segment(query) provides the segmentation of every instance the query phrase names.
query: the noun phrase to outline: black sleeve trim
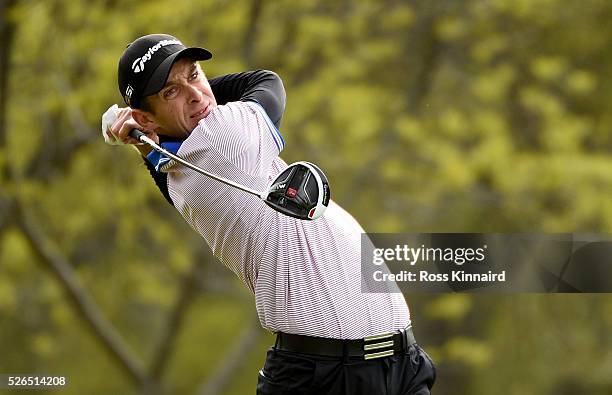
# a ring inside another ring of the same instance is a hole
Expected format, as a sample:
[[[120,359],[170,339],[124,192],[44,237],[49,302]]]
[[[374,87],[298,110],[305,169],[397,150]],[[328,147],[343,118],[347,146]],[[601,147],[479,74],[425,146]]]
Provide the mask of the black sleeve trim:
[[[154,179],[155,183],[166,200],[173,206],[174,206],[168,191],[167,180],[167,173],[161,172],[156,171],[155,167],[144,158],[143,158],[149,172],[153,179]]]

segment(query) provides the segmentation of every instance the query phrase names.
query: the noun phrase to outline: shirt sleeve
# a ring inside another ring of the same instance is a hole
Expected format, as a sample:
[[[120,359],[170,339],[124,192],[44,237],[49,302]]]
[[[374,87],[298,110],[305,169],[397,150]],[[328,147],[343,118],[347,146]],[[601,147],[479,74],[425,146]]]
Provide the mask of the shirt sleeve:
[[[218,104],[222,105],[236,101],[250,101],[258,103],[265,111],[277,129],[280,127],[280,123],[285,109],[286,101],[286,95],[282,81],[276,73],[266,70],[251,71],[220,76],[209,80],[210,85]]]
[[[277,157],[284,147],[284,142],[280,133],[261,105],[253,102],[232,102],[217,107],[203,120],[199,124],[182,146],[179,153],[187,155],[202,148],[205,141],[228,161],[247,175],[260,177],[267,176],[272,162]]]

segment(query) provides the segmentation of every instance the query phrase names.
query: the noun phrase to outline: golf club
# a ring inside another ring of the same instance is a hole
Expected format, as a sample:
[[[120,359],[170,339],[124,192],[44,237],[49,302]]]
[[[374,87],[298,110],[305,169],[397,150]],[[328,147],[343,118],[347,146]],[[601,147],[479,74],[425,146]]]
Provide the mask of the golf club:
[[[327,178],[323,172],[314,164],[303,161],[292,163],[271,182],[265,191],[261,192],[209,172],[173,154],[156,143],[140,131],[134,129],[130,132],[130,136],[148,145],[153,149],[195,171],[225,184],[256,196],[263,200],[270,207],[286,215],[303,220],[313,220],[322,216],[329,203],[330,195],[330,190]]]

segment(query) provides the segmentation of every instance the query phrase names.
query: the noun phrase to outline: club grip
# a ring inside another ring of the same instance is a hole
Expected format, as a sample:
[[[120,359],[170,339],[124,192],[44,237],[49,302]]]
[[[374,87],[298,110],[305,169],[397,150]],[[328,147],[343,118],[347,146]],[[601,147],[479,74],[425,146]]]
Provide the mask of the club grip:
[[[145,136],[145,134],[140,131],[136,129],[132,129],[129,134],[132,137],[140,141],[141,141],[141,137]]]

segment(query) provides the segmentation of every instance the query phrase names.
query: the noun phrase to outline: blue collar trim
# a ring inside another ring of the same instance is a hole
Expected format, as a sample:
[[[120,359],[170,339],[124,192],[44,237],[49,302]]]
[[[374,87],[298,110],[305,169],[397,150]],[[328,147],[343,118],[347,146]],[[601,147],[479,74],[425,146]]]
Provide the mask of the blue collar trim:
[[[147,155],[147,159],[155,168],[159,172],[161,167],[170,161],[171,159],[160,153],[154,150]],[[176,154],[181,146],[183,142],[183,140],[179,141],[172,141],[162,142],[160,145],[171,153]]]

